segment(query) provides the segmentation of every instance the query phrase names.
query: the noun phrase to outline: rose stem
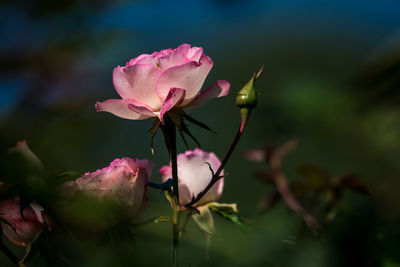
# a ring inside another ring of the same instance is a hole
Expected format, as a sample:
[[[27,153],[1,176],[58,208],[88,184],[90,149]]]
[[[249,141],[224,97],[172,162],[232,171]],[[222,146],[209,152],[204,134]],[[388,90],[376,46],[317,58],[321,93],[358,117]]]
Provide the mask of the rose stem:
[[[177,158],[176,135],[176,130],[175,125],[171,119],[170,120],[169,116],[165,116],[164,119],[164,126],[162,126],[164,135],[165,143],[166,143],[170,158],[172,171],[172,180],[173,194],[175,202],[176,205],[179,206],[179,194],[178,179],[177,162]]]
[[[177,267],[178,265],[179,259],[178,255],[179,239],[179,231],[180,211],[180,207],[175,206],[173,209],[174,210],[173,219],[174,223],[172,224],[173,236],[173,257],[172,259],[173,263],[172,267]]]
[[[178,179],[177,162],[176,134],[175,125],[169,116],[165,116],[164,127],[165,131],[164,132],[164,136],[167,146],[169,153],[171,163],[172,173],[172,180],[174,204],[173,209],[173,222],[172,226],[173,236],[173,257],[172,259],[173,263],[173,267],[178,267],[178,258],[179,236],[179,222],[180,214],[179,191]]]
[[[182,235],[185,231],[185,228],[187,223],[189,219],[192,214],[192,212],[193,211],[189,210],[183,220],[183,222],[180,229],[179,233],[179,237],[180,239]]]
[[[230,158],[238,143],[241,137],[245,127],[247,121],[248,115],[246,119],[243,119],[242,117],[242,121],[240,125],[236,135],[230,147],[221,164],[217,171],[214,174],[211,180],[205,189],[200,192],[196,197],[192,199],[190,203],[186,204],[185,207],[190,207],[194,205],[196,203],[210,190],[212,186],[222,178],[220,175],[226,164]]]

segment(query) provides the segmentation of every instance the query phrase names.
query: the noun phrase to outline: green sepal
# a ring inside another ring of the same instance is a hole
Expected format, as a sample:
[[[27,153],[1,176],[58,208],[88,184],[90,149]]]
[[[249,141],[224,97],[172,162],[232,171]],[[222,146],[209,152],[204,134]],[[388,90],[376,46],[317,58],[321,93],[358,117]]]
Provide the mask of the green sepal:
[[[244,230],[247,230],[247,227],[242,221],[238,215],[237,204],[235,203],[230,204],[214,202],[212,202],[207,204],[210,210],[218,214],[234,223],[240,227]]]
[[[212,235],[215,234],[215,230],[213,217],[208,205],[204,205],[196,208],[199,210],[199,214],[193,214],[192,217],[195,222],[204,233]]]
[[[199,127],[212,132],[216,134],[218,134],[213,130],[209,127],[209,126],[204,123],[199,121],[186,113],[183,110],[182,112],[183,118],[187,119],[190,122],[198,126],[199,126]]]
[[[201,147],[200,144],[196,138],[192,135],[184,121],[182,115],[185,113],[176,111],[174,112],[173,112],[169,115],[171,119],[177,128],[180,135],[186,147],[189,148],[188,142],[186,140],[184,133],[188,135],[196,144],[199,147]]]
[[[196,144],[200,149],[201,147],[201,146],[197,139],[193,136],[189,130],[184,122],[182,120],[181,127],[178,129],[181,134],[182,138],[183,136],[182,132],[188,135]],[[183,138],[187,147],[188,147],[188,144],[186,142],[184,138]]]
[[[151,128],[148,132],[149,132],[150,136],[150,147],[153,157],[155,153],[153,145],[153,139],[160,126],[161,121],[160,121],[158,117],[155,117],[153,121],[153,124]]]
[[[170,204],[172,208],[175,206],[174,196],[173,195],[172,190],[164,190],[165,197],[166,197]]]

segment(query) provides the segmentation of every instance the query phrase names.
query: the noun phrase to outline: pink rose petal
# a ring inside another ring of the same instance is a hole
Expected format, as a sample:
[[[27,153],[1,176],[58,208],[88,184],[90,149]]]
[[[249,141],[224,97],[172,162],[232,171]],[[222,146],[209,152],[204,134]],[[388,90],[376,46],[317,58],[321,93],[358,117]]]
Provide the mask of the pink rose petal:
[[[160,112],[160,117],[162,122],[163,121],[163,117],[165,113],[172,109],[174,107],[178,105],[182,102],[185,97],[185,90],[180,88],[171,88],[163,104],[162,105]]]
[[[91,173],[87,173],[82,177],[74,181],[67,182],[60,186],[59,189],[60,193],[65,197],[73,197],[77,194],[81,194],[101,200],[106,198],[113,200],[121,205],[127,205],[129,214],[133,218],[138,216],[146,201],[147,184],[151,174],[154,164],[148,160],[144,160],[128,158],[124,158],[120,159],[115,159],[109,166]]]
[[[179,66],[172,67],[162,73],[159,78],[156,84],[156,90],[160,98],[161,99],[165,99],[170,89],[174,87],[178,88],[182,88],[186,90],[186,94],[185,99],[182,104],[183,105],[189,102],[197,95],[201,88],[208,74],[212,67],[213,63],[211,59],[203,54],[200,63],[193,61],[187,63]]]
[[[214,98],[220,98],[218,97],[226,96],[229,92],[230,87],[230,83],[224,80],[219,80],[214,84],[201,92],[189,103],[183,108],[186,109],[191,109],[195,107],[199,106],[205,103]]]
[[[161,104],[160,100],[154,89],[156,82],[158,78],[162,71],[151,65],[141,64],[137,64],[124,67],[118,67],[114,68],[113,74],[113,78],[114,86],[117,91],[121,97],[125,99],[128,98],[133,99],[138,102],[143,103],[152,108],[156,109],[160,108]]]
[[[130,108],[129,105],[137,106],[128,99],[110,99],[103,102],[97,102],[95,106],[98,112],[103,111],[109,112],[119,117],[127,119],[136,120],[140,120],[155,116],[152,112],[147,109],[149,108],[144,107],[143,106],[139,113],[138,111],[140,110],[133,110],[131,106]]]
[[[188,52],[187,56],[190,60],[195,61],[199,61],[203,53],[203,48],[199,47],[192,47]]]
[[[209,183],[212,177],[212,173],[208,164],[210,165],[214,172],[216,172],[221,163],[215,154],[206,152],[200,149],[196,149],[192,151],[186,151],[185,153],[179,154],[177,159],[178,163],[179,195],[180,193],[180,204],[184,205],[190,202],[193,196],[197,196]],[[197,206],[210,202],[218,200],[222,194],[223,189],[224,179],[222,178],[216,183],[196,205]],[[167,165],[159,169],[164,183],[169,178],[171,178],[171,167]],[[223,171],[220,175],[224,175]]]

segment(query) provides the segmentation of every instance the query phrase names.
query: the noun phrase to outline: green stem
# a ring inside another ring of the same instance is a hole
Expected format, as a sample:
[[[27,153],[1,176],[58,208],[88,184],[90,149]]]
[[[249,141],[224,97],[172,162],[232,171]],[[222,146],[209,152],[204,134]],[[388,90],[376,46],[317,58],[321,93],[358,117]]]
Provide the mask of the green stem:
[[[179,239],[180,228],[179,230],[180,210],[179,194],[178,173],[177,160],[176,129],[175,125],[169,116],[164,116],[164,123],[161,127],[163,131],[164,137],[165,142],[169,153],[171,164],[172,174],[173,202],[173,222],[172,226],[173,240],[173,247],[172,266],[177,267],[179,259],[178,257]]]
[[[171,128],[171,148],[170,155],[172,171],[173,187],[174,196],[177,206],[180,206],[179,197],[179,193],[178,176],[177,159],[176,140],[176,132],[175,125],[172,125]]]
[[[188,210],[188,213],[187,211],[186,215],[183,220],[180,231],[179,236],[180,239],[182,235],[185,232],[185,228],[188,221],[192,214],[192,211],[190,210]]]
[[[180,215],[180,210],[179,206],[173,208],[173,221],[174,223],[172,224],[173,236],[173,251],[172,266],[174,267],[178,267],[179,263],[179,239],[180,233],[179,229]]]
[[[176,135],[176,129],[175,125],[171,119],[167,116],[165,116],[164,124],[162,127],[163,132],[166,145],[169,152],[170,159],[171,163],[172,173],[172,182],[173,192],[175,203],[178,207],[179,205],[179,196],[178,177],[177,158]]]

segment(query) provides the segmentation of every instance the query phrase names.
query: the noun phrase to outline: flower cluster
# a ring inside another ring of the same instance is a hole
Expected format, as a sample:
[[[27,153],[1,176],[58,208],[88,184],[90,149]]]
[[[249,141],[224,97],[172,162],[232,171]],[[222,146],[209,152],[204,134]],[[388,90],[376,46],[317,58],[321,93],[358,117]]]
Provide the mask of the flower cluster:
[[[176,128],[194,138],[187,129],[184,119],[203,128],[210,129],[207,125],[196,120],[183,111],[196,107],[214,98],[225,96],[229,93],[230,83],[224,80],[219,80],[204,90],[201,90],[214,62],[204,53],[202,48],[183,44],[175,49],[168,49],[150,54],[144,54],[132,59],[123,67],[117,66],[113,71],[113,84],[121,99],[112,99],[96,103],[96,110],[108,112],[125,119],[139,120],[155,117],[151,133],[151,139],[159,127],[162,129],[166,146],[170,157],[170,164],[160,168],[161,183],[149,183],[154,165],[147,159],[135,159],[126,157],[112,161],[109,166],[94,172],[88,172],[68,181],[53,185],[50,195],[56,195],[56,201],[43,206],[50,209],[48,213],[55,217],[57,222],[68,226],[75,232],[97,233],[120,222],[136,223],[147,203],[147,191],[149,186],[163,190],[171,204],[173,212],[173,218],[166,220],[173,225],[174,266],[177,265],[176,253],[178,242],[184,227],[179,221],[180,213],[186,210],[202,230],[209,234],[214,233],[211,210],[238,224],[236,204],[223,204],[215,202],[222,196],[224,182],[224,172],[223,168],[239,139],[235,139],[223,163],[213,152],[206,152],[198,148],[178,154],[176,150]],[[51,219],[37,203],[23,193],[0,203],[1,232],[14,244],[25,246],[35,241]],[[9,152],[19,154],[30,165],[18,174],[21,178],[16,187],[25,180],[34,185],[35,190],[45,188],[46,179],[40,179],[44,168],[40,161],[30,150],[25,142],[21,142]],[[25,169],[29,170],[29,177],[25,177]],[[25,196],[31,204],[25,207],[26,201]],[[18,164],[14,164],[17,173]],[[15,255],[9,258],[15,261]]]

